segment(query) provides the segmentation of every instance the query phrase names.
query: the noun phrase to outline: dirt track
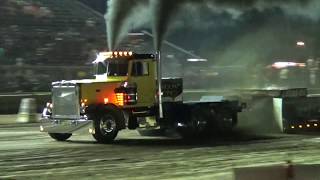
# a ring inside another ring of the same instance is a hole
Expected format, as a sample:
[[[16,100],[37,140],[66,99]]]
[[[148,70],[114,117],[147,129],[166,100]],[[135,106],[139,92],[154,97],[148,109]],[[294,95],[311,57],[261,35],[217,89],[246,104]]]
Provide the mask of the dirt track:
[[[286,160],[290,159],[295,163],[303,164],[310,163],[320,163],[319,151],[320,147],[320,139],[315,135],[287,135],[257,136],[238,134],[225,138],[212,139],[208,142],[188,142],[177,139],[140,137],[135,131],[124,131],[120,133],[116,142],[110,145],[97,144],[90,135],[85,132],[75,135],[67,142],[56,142],[45,134],[39,132],[37,124],[31,125],[0,125],[0,178],[25,179],[61,179],[65,177],[69,179],[114,179],[225,179],[233,179],[233,168],[237,167],[267,165],[272,164],[284,164]]]

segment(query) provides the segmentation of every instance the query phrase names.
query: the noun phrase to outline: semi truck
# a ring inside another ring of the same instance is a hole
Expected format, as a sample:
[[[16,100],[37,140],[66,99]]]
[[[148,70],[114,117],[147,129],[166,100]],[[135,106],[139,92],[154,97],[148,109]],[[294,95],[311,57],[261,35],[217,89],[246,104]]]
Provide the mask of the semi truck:
[[[160,53],[150,54],[141,54],[125,51],[115,51],[111,52],[100,52],[97,57],[93,62],[95,78],[91,79],[73,80],[63,80],[52,83],[51,97],[51,101],[47,103],[43,111],[40,126],[40,131],[48,133],[50,137],[58,141],[64,141],[71,137],[74,132],[83,128],[88,128],[89,134],[90,132],[98,143],[112,143],[120,130],[127,129],[172,129],[180,133],[183,137],[188,138],[198,137],[213,132],[227,132],[233,129],[237,123],[237,114],[243,109],[244,105],[237,98],[207,93],[204,94],[196,91],[190,92],[185,92],[183,86],[185,79],[178,77],[163,78],[161,74],[161,63]]]

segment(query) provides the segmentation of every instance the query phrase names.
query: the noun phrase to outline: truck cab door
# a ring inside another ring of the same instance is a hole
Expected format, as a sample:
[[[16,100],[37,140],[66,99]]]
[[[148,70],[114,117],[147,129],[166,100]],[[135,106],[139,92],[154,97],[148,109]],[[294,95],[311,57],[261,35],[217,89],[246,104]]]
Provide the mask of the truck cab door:
[[[129,64],[129,77],[128,79],[129,83],[135,83],[137,86],[137,105],[135,106],[150,106],[154,105],[155,101],[156,84],[155,79],[155,65],[153,60],[147,59],[145,60],[132,60]]]

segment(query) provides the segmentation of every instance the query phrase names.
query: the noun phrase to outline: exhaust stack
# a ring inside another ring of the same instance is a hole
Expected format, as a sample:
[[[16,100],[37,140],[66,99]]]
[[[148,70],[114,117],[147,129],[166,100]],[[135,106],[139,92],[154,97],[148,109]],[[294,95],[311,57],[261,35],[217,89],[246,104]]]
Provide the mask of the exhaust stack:
[[[158,90],[158,95],[159,111],[159,117],[162,118],[163,118],[163,114],[162,101],[162,88],[161,83],[162,85],[161,81],[162,79],[162,75],[161,58],[161,53],[158,49],[158,51],[156,51],[157,69],[157,74]]]

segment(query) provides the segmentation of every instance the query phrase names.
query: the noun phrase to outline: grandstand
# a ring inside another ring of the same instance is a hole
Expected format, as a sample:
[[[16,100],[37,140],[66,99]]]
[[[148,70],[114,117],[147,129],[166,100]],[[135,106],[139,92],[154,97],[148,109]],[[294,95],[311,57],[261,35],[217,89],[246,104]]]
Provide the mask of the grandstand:
[[[73,0],[0,0],[0,69],[2,73],[0,81],[3,86],[0,88],[0,92],[33,91],[49,91],[50,82],[60,79],[71,79],[88,77],[90,70],[88,66],[92,60],[94,60],[96,51],[106,48],[106,32],[105,21],[93,11],[79,1]]]
[[[62,65],[78,63],[83,65],[89,58],[88,52],[93,49],[98,49],[102,47],[106,47],[105,24],[104,20],[99,17],[93,12],[86,9],[84,5],[74,0],[1,0],[0,5],[0,20],[1,24],[0,31],[0,46],[5,52],[2,58],[1,64],[15,64],[17,59],[23,59],[24,64],[43,65]]]

